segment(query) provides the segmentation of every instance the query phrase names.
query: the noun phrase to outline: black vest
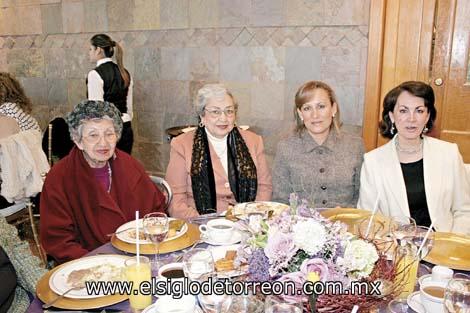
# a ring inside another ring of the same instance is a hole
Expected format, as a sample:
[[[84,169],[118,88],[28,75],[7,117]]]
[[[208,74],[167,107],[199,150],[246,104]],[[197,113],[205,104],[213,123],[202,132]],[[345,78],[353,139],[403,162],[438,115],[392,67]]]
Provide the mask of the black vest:
[[[11,263],[9,258],[6,253],[0,245],[0,281],[2,282],[2,286],[0,289],[0,313],[8,312],[11,305],[14,299],[15,293],[15,289],[17,285],[17,278],[15,270]]]
[[[104,100],[112,103],[119,109],[121,113],[127,113],[127,102],[126,102],[128,91],[128,87],[125,87],[125,83],[120,73],[118,65],[113,62],[106,62],[95,68],[95,70],[103,80]]]

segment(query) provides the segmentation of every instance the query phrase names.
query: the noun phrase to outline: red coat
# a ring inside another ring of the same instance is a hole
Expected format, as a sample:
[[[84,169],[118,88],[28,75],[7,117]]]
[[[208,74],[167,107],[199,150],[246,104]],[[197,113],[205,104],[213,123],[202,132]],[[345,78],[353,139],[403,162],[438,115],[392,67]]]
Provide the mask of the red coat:
[[[135,218],[135,211],[139,210],[141,216],[154,211],[163,211],[164,197],[152,182],[141,164],[129,155],[116,149],[116,158],[110,161],[112,172],[112,183],[109,195],[102,185],[98,182],[80,150],[75,147],[67,156],[54,166],[47,175],[41,196],[40,209],[40,239],[45,251],[60,263],[78,258],[92,250],[109,241],[107,234],[114,232],[119,226]]]

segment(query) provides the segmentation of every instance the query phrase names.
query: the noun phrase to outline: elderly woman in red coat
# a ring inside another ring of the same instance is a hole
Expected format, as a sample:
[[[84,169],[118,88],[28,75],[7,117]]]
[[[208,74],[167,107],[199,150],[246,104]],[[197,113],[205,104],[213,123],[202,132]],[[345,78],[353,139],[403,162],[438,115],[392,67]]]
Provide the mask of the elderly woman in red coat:
[[[163,210],[164,196],[151,181],[141,164],[129,155],[115,148],[122,131],[123,126],[120,112],[112,103],[100,101],[82,101],[66,118],[72,139],[76,145],[69,154],[53,167],[47,176],[41,197],[41,242],[48,255],[52,256],[57,262],[63,262],[78,258],[108,241],[108,234],[114,232],[120,225],[134,219],[136,209],[143,215],[151,212]]]

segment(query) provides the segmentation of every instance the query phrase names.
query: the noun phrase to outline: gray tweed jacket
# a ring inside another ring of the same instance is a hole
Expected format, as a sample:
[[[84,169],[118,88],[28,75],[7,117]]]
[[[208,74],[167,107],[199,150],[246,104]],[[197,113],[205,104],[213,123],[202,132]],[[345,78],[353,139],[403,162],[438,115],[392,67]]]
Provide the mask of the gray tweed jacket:
[[[295,133],[286,139],[279,141],[273,167],[272,177],[273,181],[273,201],[288,203],[290,193],[296,192],[300,199],[307,199],[311,207],[328,208],[339,206],[344,207],[356,207],[359,194],[360,182],[360,173],[364,151],[362,138],[342,132],[339,134],[333,129],[326,140],[322,145],[318,145],[310,135],[305,131],[300,134]]]

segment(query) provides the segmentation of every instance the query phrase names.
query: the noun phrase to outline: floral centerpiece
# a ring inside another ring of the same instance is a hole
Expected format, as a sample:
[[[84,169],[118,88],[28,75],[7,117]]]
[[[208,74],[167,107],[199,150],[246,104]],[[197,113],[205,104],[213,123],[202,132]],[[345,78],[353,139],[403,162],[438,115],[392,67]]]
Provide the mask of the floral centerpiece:
[[[323,312],[350,312],[354,305],[358,305],[361,312],[368,312],[370,308],[388,300],[393,291],[387,289],[395,275],[394,267],[373,243],[349,233],[346,225],[338,221],[333,222],[325,218],[314,209],[309,208],[305,200],[300,201],[296,195],[292,194],[290,198],[290,210],[285,211],[278,215],[267,220],[260,218],[251,218],[249,224],[252,235],[247,241],[244,250],[244,257],[249,264],[248,279],[252,281],[272,281],[293,282],[300,291],[304,283],[309,280],[314,282],[318,280],[323,283],[332,282],[340,283],[343,291],[341,295],[327,292],[313,296],[295,293],[282,295],[286,300],[302,301],[305,305],[305,309],[312,312],[316,310]],[[351,282],[375,283],[376,286],[380,286],[380,293],[350,294]]]

